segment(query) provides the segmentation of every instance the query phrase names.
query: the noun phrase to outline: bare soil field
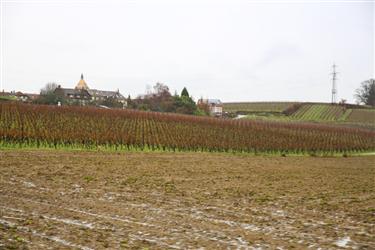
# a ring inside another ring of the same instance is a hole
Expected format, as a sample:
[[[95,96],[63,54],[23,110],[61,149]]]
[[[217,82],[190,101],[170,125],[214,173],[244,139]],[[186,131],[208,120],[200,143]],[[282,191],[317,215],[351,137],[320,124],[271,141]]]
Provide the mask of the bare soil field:
[[[375,156],[339,158],[295,157],[271,157],[200,153],[145,153],[129,152],[125,153],[21,150],[0,151],[0,249],[198,249],[342,249],[375,249]]]

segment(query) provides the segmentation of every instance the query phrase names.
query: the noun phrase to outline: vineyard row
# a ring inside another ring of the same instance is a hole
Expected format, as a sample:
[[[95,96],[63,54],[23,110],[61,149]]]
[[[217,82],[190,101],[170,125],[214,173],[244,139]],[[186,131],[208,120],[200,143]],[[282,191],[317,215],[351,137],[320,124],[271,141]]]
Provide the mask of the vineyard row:
[[[168,114],[126,110],[106,110],[93,108],[71,107],[60,107],[1,103],[0,108],[0,143],[4,145],[16,144],[29,146],[68,147],[73,147],[77,146],[87,148],[108,147],[121,149],[132,148],[158,150],[170,150],[255,152],[288,152],[292,153],[313,152],[334,152],[373,151],[375,147],[375,132],[359,129],[312,124],[269,122],[242,120],[229,120],[173,114]]]

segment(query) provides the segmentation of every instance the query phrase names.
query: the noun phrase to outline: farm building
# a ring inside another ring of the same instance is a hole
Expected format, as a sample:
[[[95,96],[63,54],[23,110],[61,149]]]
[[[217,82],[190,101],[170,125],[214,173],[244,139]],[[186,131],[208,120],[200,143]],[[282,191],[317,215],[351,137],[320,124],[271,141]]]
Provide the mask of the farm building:
[[[55,90],[56,94],[65,98],[78,102],[82,105],[85,105],[90,102],[103,101],[110,99],[115,100],[123,104],[124,108],[127,103],[125,97],[118,91],[120,90],[114,91],[100,90],[94,89],[90,89],[84,79],[83,74],[81,74],[81,78],[74,89],[70,88],[63,88],[59,85]]]
[[[60,84],[55,90],[55,94],[69,100],[75,101],[80,104],[82,105],[86,105],[91,99],[90,95],[87,90],[83,89],[79,89],[75,88],[74,89],[70,88],[62,88]]]
[[[39,98],[40,95],[38,94],[34,94],[26,93],[26,94],[28,97],[28,101],[33,101]]]
[[[198,105],[204,103],[202,104],[207,104],[209,108],[210,114],[214,116],[222,116],[223,112],[223,103],[218,99],[201,99],[199,100],[198,101]]]
[[[15,95],[17,99],[18,100],[24,102],[29,101],[30,97],[26,94],[19,91],[15,93]]]

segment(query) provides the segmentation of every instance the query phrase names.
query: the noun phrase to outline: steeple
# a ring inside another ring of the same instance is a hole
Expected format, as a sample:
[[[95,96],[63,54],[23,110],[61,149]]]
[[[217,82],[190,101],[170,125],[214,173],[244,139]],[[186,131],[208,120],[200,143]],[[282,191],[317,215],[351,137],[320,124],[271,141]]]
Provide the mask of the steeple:
[[[84,80],[83,73],[81,74],[81,78],[80,80],[77,84],[75,88],[76,89],[81,89],[88,90],[89,88],[87,84]]]

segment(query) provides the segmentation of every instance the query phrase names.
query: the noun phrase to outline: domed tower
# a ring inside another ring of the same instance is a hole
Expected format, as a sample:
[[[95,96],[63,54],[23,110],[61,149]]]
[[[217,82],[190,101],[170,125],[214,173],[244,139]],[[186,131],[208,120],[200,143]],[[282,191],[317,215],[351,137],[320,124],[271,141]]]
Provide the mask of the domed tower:
[[[81,89],[88,90],[89,88],[87,84],[84,80],[83,74],[81,74],[81,78],[79,82],[77,84],[75,88],[76,89]]]

